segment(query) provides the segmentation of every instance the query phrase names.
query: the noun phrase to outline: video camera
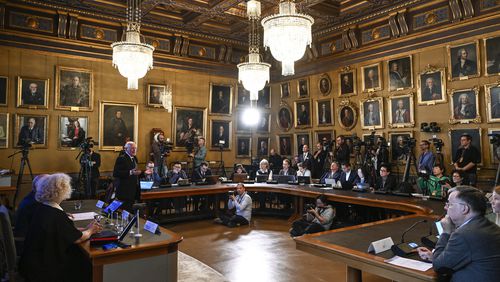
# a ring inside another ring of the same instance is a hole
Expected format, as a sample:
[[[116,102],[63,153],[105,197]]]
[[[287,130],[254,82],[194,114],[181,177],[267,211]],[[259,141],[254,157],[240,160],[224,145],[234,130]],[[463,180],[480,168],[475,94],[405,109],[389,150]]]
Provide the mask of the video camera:
[[[315,204],[306,204],[305,206],[305,210],[312,210],[316,208]]]
[[[169,153],[173,150],[173,143],[169,141],[158,141],[160,145],[161,154],[163,155]]]
[[[94,145],[98,145],[98,142],[94,141],[93,138],[94,137],[87,137],[80,145],[81,150],[86,151],[86,152],[90,150],[91,147],[92,149]]]
[[[405,137],[402,142],[403,142],[403,147],[406,148],[414,148],[416,145],[416,139],[412,137]]]
[[[428,123],[424,122],[420,124],[422,125],[421,126],[420,130],[423,132],[441,132],[441,128],[438,126],[436,122],[432,122]]]
[[[444,145],[444,143],[442,139],[434,138],[430,139],[427,141],[431,141],[436,149],[436,151],[440,152],[442,148]]]
[[[489,134],[487,135],[491,138],[489,140],[491,145],[497,146],[500,145],[500,134],[492,133],[493,134]]]
[[[35,142],[30,138],[24,138],[26,139],[19,140],[18,145],[21,145],[23,148],[23,150],[26,150],[32,147],[32,144]]]

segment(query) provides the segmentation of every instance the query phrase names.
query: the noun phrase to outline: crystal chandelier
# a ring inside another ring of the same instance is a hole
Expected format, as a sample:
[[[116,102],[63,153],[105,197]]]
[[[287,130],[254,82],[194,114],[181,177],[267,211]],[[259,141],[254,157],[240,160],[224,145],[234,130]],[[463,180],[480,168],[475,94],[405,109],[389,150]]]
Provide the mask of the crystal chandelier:
[[[312,43],[312,34],[311,29],[314,19],[308,15],[302,14],[296,12],[296,4],[289,0],[279,3],[279,14],[269,16],[262,19],[262,25],[264,28],[264,48],[269,47],[274,58],[282,63],[282,75],[286,76],[294,74],[294,62],[302,58],[304,54],[306,47]]]
[[[260,57],[259,50],[260,35],[259,35],[257,22],[261,15],[260,2],[255,0],[251,0],[247,2],[247,14],[250,21],[249,48],[248,62],[238,64],[238,80],[242,83],[244,88],[250,92],[250,100],[254,101],[258,100],[258,91],[262,90],[269,81],[270,76],[269,74],[270,64],[262,62]]]
[[[127,18],[127,29],[125,35],[125,41],[121,41],[111,44],[113,51],[113,57],[112,62],[113,66],[117,68],[122,76],[128,78],[128,90],[138,90],[138,79],[143,78],[146,74],[153,66],[153,55],[154,47],[145,43],[141,43],[140,27],[141,15],[140,0],[127,0],[127,8],[126,12]]]
[[[161,102],[163,107],[170,113],[172,112],[172,88],[170,85],[166,85],[165,91],[162,91],[160,95],[160,102]]]

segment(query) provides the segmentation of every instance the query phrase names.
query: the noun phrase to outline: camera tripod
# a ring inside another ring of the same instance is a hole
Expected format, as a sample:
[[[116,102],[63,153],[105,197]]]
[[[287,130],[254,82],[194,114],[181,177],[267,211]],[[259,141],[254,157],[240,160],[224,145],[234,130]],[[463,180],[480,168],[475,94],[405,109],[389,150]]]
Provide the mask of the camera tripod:
[[[84,190],[85,198],[92,196],[95,191],[92,191],[92,162],[91,158],[90,151],[86,149],[82,149],[79,153],[75,159],[77,160],[80,159],[80,166],[81,166],[79,174],[77,183],[79,188],[78,190],[82,190],[81,188],[82,182],[84,186],[83,189]]]
[[[405,193],[410,193],[413,191],[413,187],[411,185],[408,180],[409,178],[410,173],[410,169],[412,162],[415,167],[415,171],[419,172],[418,171],[418,169],[415,155],[412,147],[408,147],[408,151],[406,154],[406,161],[405,168],[402,181],[401,182],[399,188],[400,192]]]
[[[22,181],[25,166],[27,165],[28,168],[30,173],[31,179],[33,182],[33,175],[32,170],[28,156],[29,152],[29,147],[25,146],[21,150],[16,152],[7,158],[11,158],[16,155],[20,153],[22,154],[18,176],[16,186],[16,190],[13,201],[13,205],[15,205]]]
[[[222,144],[219,144],[220,154],[220,158],[219,171],[223,171],[222,172],[220,176],[228,178],[227,177],[227,173],[226,175],[225,167],[223,159],[223,149],[224,149]]]

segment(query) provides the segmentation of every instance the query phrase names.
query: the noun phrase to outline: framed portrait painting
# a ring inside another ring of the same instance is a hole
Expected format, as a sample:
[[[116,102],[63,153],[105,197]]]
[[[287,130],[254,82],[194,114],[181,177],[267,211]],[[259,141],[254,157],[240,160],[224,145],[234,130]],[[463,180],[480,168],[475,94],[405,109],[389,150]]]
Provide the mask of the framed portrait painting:
[[[56,89],[55,91],[56,95],[55,104],[55,109],[86,111],[91,111],[93,107],[93,74],[91,70],[58,66],[56,69],[56,81],[55,85]]]
[[[278,149],[279,155],[283,156],[283,157],[292,155],[292,149],[293,143],[292,145],[293,140],[292,139],[292,135],[278,135],[277,138]]]
[[[36,148],[47,148],[48,142],[48,137],[49,115],[17,114],[15,116],[14,143],[16,147],[21,147],[25,144],[30,144]]]
[[[333,100],[331,99],[323,99],[321,100],[317,100],[316,103],[316,121],[318,126],[329,126],[333,125]]]
[[[126,142],[131,141],[138,142],[137,135],[138,137],[138,108],[137,104],[124,103],[120,102],[112,102],[102,101],[100,104],[99,127],[99,150],[120,150]]]
[[[303,146],[306,145],[310,148],[310,152],[312,152],[311,143],[312,140],[311,139],[310,132],[299,132],[295,134],[295,142],[296,146],[294,152],[295,155],[302,155],[303,153]]]
[[[9,147],[9,136],[10,114],[8,113],[0,113],[0,149],[4,149]]]
[[[270,113],[260,112],[259,115],[259,119],[256,126],[256,132],[263,133],[269,133],[270,131],[270,121],[271,115]]]
[[[147,106],[159,108],[160,107],[162,107],[162,103],[161,99],[162,95],[166,92],[166,85],[151,84],[147,84]]]
[[[377,144],[380,138],[384,138],[384,133],[382,132],[377,132],[373,131],[370,133],[363,133],[362,136],[362,140],[367,144]]]
[[[210,83],[210,114],[230,115],[232,107],[231,108],[232,102],[232,86],[228,85],[216,84]]]
[[[391,128],[410,127],[414,127],[415,123],[414,118],[414,113],[413,92],[408,94],[393,96],[389,97],[389,103],[388,101],[389,111],[389,127]]]
[[[4,76],[0,76],[0,106],[7,106],[8,90],[8,77]]]
[[[326,74],[322,74],[319,78],[318,85],[319,92],[324,96],[329,95],[331,91],[332,87],[332,83],[330,78],[328,74],[324,73]]]
[[[356,95],[357,83],[356,70],[354,69],[350,69],[350,67],[344,67],[342,71],[339,74],[338,78],[339,82],[339,86],[338,88],[340,97],[347,97],[351,96]]]
[[[40,109],[48,109],[49,83],[49,79],[42,79],[28,78],[18,77],[17,82],[17,107],[22,107]]]
[[[493,164],[498,164],[499,158],[500,160],[500,147],[494,144],[491,144],[491,142],[489,147],[490,149],[490,163]],[[500,136],[500,128],[489,128],[488,131],[488,135],[491,136],[493,135]]]
[[[392,159],[394,161],[400,161],[405,159],[406,157],[406,152],[407,154],[404,144],[404,140],[406,140],[413,137],[413,132],[409,131],[411,132],[390,132],[389,134],[390,148]]]
[[[303,79],[299,79],[297,85],[297,89],[298,97],[300,98],[304,98],[309,97],[309,82],[308,78],[301,78]]]
[[[362,81],[362,86],[363,92],[370,92],[375,91],[382,90],[381,67],[380,63],[376,63],[376,64],[369,65],[361,67]]]
[[[271,87],[269,86],[265,86],[263,89],[258,92],[258,95],[257,106],[261,108],[271,108]]]
[[[84,116],[72,116],[60,115],[59,118],[59,124],[58,147],[61,149],[65,149],[74,150],[79,149],[80,145],[89,135],[88,131],[89,125],[89,121],[88,117]]]
[[[339,125],[344,129],[346,130],[350,130],[355,127],[355,126],[357,122],[357,114],[356,110],[355,105],[347,100],[343,100],[337,107],[337,116],[339,121]]]
[[[479,51],[479,41],[475,41],[469,43],[457,45],[447,45],[448,57],[448,69],[451,70],[448,74],[449,80],[462,80],[480,76]]]
[[[236,120],[237,118],[236,127],[236,131],[239,132],[249,132],[253,129],[254,129],[256,125],[252,125],[246,122],[246,121],[248,118],[244,116],[245,112],[246,111],[237,111],[237,115]]]
[[[485,88],[486,99],[487,113],[487,119],[489,123],[496,122],[500,122],[500,83],[495,83],[493,84],[488,84],[484,86]]]
[[[174,116],[173,123],[174,123],[172,127],[174,131],[172,135],[174,136],[174,149],[179,150],[192,149],[195,144],[196,144],[198,137],[206,136],[207,112],[207,108],[181,107],[174,107]]]
[[[481,123],[481,118],[479,112],[479,89],[476,85],[476,87],[469,89],[456,90],[452,89],[449,90],[450,100],[450,107],[451,113],[450,124],[463,123]]]
[[[459,157],[456,154],[461,145],[460,140],[462,135],[467,134],[472,137],[471,145],[478,149],[479,152],[482,152],[481,141],[481,131],[480,127],[475,129],[451,129],[448,133],[451,145],[450,148],[451,152],[451,156],[453,163]],[[483,161],[481,153],[479,157],[481,162],[477,165],[482,165]]]
[[[380,129],[384,127],[384,105],[382,97],[375,97],[361,101],[360,102],[360,107],[361,125],[362,129]]]
[[[484,49],[485,65],[486,75],[489,76],[500,75],[500,36],[492,37],[484,39]]]
[[[210,148],[213,150],[220,150],[221,148],[224,150],[231,150],[232,128],[232,121],[220,120],[211,120],[211,124],[210,128],[211,128]]]
[[[388,73],[387,75],[388,79],[389,91],[398,91],[413,88],[412,60],[412,55],[404,57],[394,59],[387,61],[387,67]]]
[[[418,104],[423,105],[433,105],[439,103],[447,103],[446,93],[446,89],[445,68],[436,68],[429,66],[420,73],[418,77],[417,92],[418,100]]]
[[[290,97],[290,82],[280,83],[281,94],[281,98],[284,99]]]
[[[329,143],[335,140],[335,134],[334,130],[323,130],[321,131],[315,131],[315,137],[314,142],[317,143],[323,143],[321,144]]]
[[[250,92],[243,87],[243,85],[239,84],[238,83],[237,92],[237,105],[238,107],[243,106],[250,106]]]
[[[270,138],[268,137],[258,137],[257,140],[257,155],[263,157],[268,156],[269,154],[269,150]]]
[[[237,148],[236,157],[241,158],[245,158],[250,157],[251,146],[251,142],[252,138],[249,136],[238,136],[236,140],[237,144]]]
[[[299,100],[294,102],[295,114],[295,127],[298,128],[303,128],[310,127],[312,126],[311,117],[311,109],[312,109],[310,100]]]
[[[290,107],[286,103],[282,103],[279,108],[278,113],[276,117],[277,124],[279,128],[283,131],[286,131],[290,130],[292,126],[294,121],[293,116],[294,118],[293,113]]]

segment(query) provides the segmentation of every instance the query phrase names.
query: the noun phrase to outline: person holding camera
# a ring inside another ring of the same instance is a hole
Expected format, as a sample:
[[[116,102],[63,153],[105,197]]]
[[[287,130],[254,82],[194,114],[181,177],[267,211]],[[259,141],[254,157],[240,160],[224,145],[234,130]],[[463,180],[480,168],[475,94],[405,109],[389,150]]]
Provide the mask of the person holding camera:
[[[248,225],[251,219],[252,207],[252,199],[246,192],[245,187],[243,183],[238,183],[236,187],[236,196],[234,191],[229,191],[228,209],[228,214],[221,214],[219,218],[214,219],[214,223],[222,224],[230,227],[234,227],[242,225]]]
[[[297,220],[292,223],[292,228],[288,231],[292,237],[302,236],[304,234],[310,234],[324,231],[329,230],[332,224],[335,217],[335,211],[329,203],[328,205],[326,196],[323,194],[316,197],[316,205],[306,205],[306,213],[302,219]]]
[[[192,153],[191,156],[193,157],[194,167],[194,168],[198,168],[205,160],[206,154],[207,154],[207,150],[205,146],[205,138],[203,137],[199,137],[198,140],[198,146],[196,152],[197,153]]]
[[[157,141],[153,142],[152,147],[152,152],[154,163],[155,168],[155,172],[159,174],[157,175],[163,176],[167,175],[168,171],[168,167],[165,164],[165,160],[168,152],[167,147],[165,143],[165,138],[163,133],[159,133],[157,136]]]
[[[455,169],[463,174],[464,178],[464,184],[474,186],[476,185],[477,175],[477,165],[480,161],[480,153],[478,149],[472,145],[472,136],[468,134],[463,134],[460,138],[460,146],[456,152],[453,160],[453,164]]]

